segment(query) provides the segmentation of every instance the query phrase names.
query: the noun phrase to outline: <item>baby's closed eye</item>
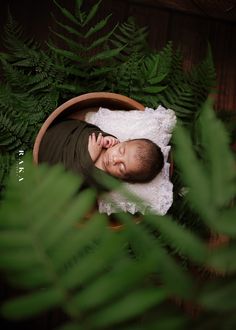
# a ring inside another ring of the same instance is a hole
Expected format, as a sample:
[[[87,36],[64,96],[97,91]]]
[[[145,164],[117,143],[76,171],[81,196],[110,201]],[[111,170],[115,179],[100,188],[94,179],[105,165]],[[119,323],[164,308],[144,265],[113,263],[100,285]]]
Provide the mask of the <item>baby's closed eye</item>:
[[[125,165],[122,163],[119,164],[119,169],[121,173],[121,174],[125,174]]]

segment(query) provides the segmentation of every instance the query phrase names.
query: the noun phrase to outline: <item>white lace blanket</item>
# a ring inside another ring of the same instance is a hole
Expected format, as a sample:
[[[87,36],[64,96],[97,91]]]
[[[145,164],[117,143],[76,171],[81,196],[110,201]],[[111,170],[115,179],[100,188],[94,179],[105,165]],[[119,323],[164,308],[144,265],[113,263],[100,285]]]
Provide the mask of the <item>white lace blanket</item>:
[[[129,212],[133,214],[137,212],[144,214],[149,212],[164,215],[168,210],[172,204],[173,200],[173,185],[169,178],[169,169],[170,165],[167,161],[169,153],[171,147],[168,144],[171,138],[172,132],[176,122],[176,117],[173,110],[159,106],[156,110],[148,108],[143,111],[134,110],[130,111],[112,110],[102,108],[96,113],[88,113],[85,120],[96,125],[106,132],[116,136],[120,141],[124,141],[128,139],[143,138],[148,138],[160,146],[163,153],[165,162],[161,173],[149,183],[138,183],[134,184],[128,183],[124,183],[122,188],[133,195],[138,197],[138,201],[124,195],[118,191],[113,191],[107,194],[103,198],[99,200],[99,212],[109,214],[122,211]]]

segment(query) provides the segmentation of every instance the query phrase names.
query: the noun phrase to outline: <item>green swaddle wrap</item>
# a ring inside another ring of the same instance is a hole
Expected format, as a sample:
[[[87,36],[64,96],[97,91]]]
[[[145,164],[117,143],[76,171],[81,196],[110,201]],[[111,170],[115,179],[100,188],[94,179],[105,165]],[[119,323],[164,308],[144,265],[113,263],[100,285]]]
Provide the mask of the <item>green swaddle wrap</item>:
[[[85,185],[94,187],[100,190],[108,190],[102,185],[101,181],[96,179],[99,175],[100,179],[104,173],[103,171],[95,167],[88,150],[88,136],[94,132],[97,137],[100,132],[105,136],[112,135],[102,131],[96,126],[83,121],[71,119],[65,119],[57,122],[48,128],[40,144],[39,150],[38,161],[40,163],[46,163],[50,165],[54,165],[59,163],[63,165],[66,170],[69,170],[76,174],[82,175],[85,181]]]

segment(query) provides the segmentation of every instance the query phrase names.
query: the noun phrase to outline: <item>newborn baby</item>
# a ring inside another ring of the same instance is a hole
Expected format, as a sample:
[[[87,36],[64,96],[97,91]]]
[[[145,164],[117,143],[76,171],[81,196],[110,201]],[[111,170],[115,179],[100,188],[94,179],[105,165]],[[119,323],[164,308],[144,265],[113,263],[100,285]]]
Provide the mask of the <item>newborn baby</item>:
[[[103,131],[97,126],[81,120],[68,119],[64,118],[52,123],[45,133],[40,144],[39,149],[38,162],[53,165],[61,163],[66,169],[82,175],[84,179],[84,186],[92,186],[99,189],[106,189],[103,184],[102,180],[104,172],[123,180],[130,182],[147,182],[153,179],[159,173],[163,166],[163,156],[159,147],[154,143],[147,139],[138,139],[121,142],[115,137]]]
[[[147,139],[137,139],[121,142],[116,138],[112,136],[104,136],[100,132],[96,138],[95,132],[89,135],[88,146],[88,150],[92,160],[96,167],[104,171],[113,176],[129,182],[150,182],[161,170],[164,163],[163,155],[159,147],[151,141]]]

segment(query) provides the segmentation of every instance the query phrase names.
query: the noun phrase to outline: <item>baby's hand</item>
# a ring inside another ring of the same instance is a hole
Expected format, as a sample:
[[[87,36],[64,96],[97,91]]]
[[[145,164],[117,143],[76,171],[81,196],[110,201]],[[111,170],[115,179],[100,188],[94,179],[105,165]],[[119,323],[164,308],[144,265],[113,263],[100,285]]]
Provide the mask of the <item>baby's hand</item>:
[[[119,143],[120,141],[112,136],[105,136],[107,137],[103,137],[103,148],[109,148]]]
[[[93,134],[89,135],[88,145],[88,149],[90,156],[94,163],[97,160],[100,154],[103,147],[103,142],[104,138],[100,132],[97,138],[97,140],[95,133],[91,133]]]

